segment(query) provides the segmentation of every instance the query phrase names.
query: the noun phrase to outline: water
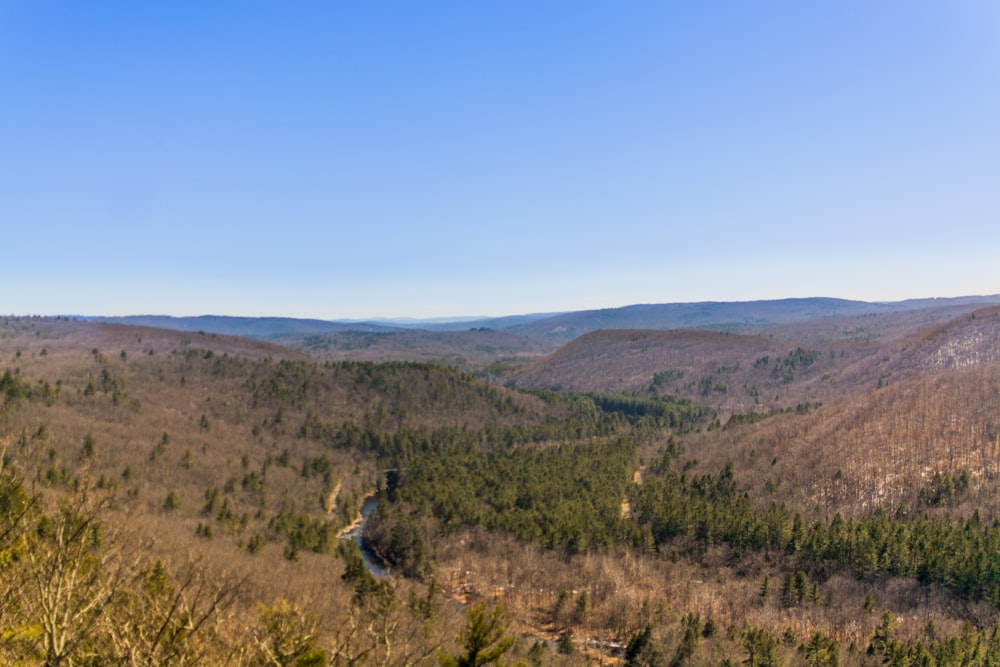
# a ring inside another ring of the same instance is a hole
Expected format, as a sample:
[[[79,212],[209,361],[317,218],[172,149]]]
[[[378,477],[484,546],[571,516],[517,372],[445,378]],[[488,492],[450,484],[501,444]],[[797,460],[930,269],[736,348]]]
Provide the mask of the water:
[[[352,538],[359,547],[365,568],[376,577],[383,578],[390,576],[387,565],[363,543],[363,534],[369,516],[378,505],[379,499],[376,494],[365,498],[361,511],[362,519],[359,525],[343,536]]]

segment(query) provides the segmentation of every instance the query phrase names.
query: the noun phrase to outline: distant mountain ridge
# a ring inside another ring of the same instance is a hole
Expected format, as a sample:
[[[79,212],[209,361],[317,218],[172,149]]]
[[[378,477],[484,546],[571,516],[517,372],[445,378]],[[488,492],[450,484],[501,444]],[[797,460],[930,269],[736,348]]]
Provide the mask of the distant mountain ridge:
[[[703,329],[737,333],[749,333],[792,323],[844,317],[857,317],[882,313],[895,313],[932,308],[976,308],[1000,303],[1000,295],[946,298],[915,299],[896,302],[867,302],[825,297],[794,298],[738,302],[702,302],[628,305],[623,307],[556,313],[542,313],[475,319],[457,317],[452,320],[379,319],[375,321],[318,320],[281,317],[240,317],[209,315],[186,317],[143,315],[119,317],[82,317],[89,321],[112,322],[184,331],[237,335],[267,340],[347,332],[386,333],[415,330],[433,332],[491,329],[561,343],[598,330],[629,329],[661,330]]]
[[[568,341],[592,331],[612,329],[643,329],[654,330],[707,329],[737,333],[747,332],[788,323],[829,318],[857,316],[952,306],[981,306],[1000,304],[1000,295],[959,297],[943,299],[918,299],[895,302],[866,302],[824,297],[794,298],[740,302],[704,302],[632,305],[619,308],[584,311],[563,314],[518,325],[512,329],[519,333]]]

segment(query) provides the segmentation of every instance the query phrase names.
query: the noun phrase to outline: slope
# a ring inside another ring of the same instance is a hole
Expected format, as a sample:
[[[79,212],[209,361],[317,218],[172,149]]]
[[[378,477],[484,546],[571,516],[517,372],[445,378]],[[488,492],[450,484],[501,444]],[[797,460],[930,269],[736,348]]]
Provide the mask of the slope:
[[[972,313],[960,312],[944,323],[936,324],[911,334],[865,342],[816,343],[809,335],[804,341],[702,331],[653,332],[649,331],[602,331],[584,335],[539,362],[512,373],[506,381],[513,386],[588,391],[679,395],[718,412],[724,418],[732,414],[787,409],[806,403],[823,402],[931,370],[983,362],[996,358],[1000,335],[1000,316],[993,306]]]
[[[90,507],[98,497],[107,552],[136,572],[139,582],[152,567],[174,581],[202,582],[184,592],[239,589],[212,645],[235,647],[252,656],[251,628],[263,638],[268,630],[257,625],[257,603],[269,606],[286,597],[307,606],[328,645],[374,657],[387,649],[374,628],[348,636],[342,634],[370,620],[368,607],[351,602],[364,576],[349,571],[350,558],[338,558],[337,530],[353,520],[365,496],[383,485],[398,433],[415,434],[546,423],[564,411],[535,398],[488,385],[450,369],[418,364],[319,364],[270,343],[225,336],[56,319],[0,319],[0,442],[6,475],[15,470],[39,503],[41,530],[67,506]],[[436,628],[428,631],[403,603],[382,619],[399,627],[390,646],[397,656],[440,644],[439,632],[450,640],[456,609],[440,610]],[[425,584],[401,582],[392,589],[402,598],[427,592]],[[8,656],[16,647],[3,639],[0,654]]]
[[[328,648],[326,664],[435,664],[437,651],[454,651],[462,608],[442,602],[442,589],[467,601],[501,599],[519,631],[531,634],[513,649],[519,659],[544,664],[612,663],[614,647],[645,636],[652,655],[713,664],[746,660],[751,638],[780,638],[785,660],[798,664],[814,631],[843,648],[844,664],[861,666],[888,655],[874,640],[883,609],[897,613],[899,646],[945,651],[952,637],[988,637],[1000,599],[1000,578],[995,577],[1000,447],[1000,361],[996,361],[998,310],[985,309],[894,340],[814,346],[756,336],[705,332],[602,332],[583,337],[553,355],[583,388],[633,382],[642,396],[584,396],[567,392],[525,392],[493,386],[447,368],[427,364],[318,362],[272,344],[229,337],[60,320],[0,320],[0,430],[7,469],[18,469],[47,512],[23,538],[42,545],[61,506],[87,492],[108,496],[103,537],[88,548],[98,555],[121,548],[119,563],[148,563],[118,608],[127,613],[166,572],[172,583],[195,571],[212,582],[244,582],[211,639],[239,664],[260,664],[270,631],[279,627]],[[379,583],[336,540],[337,529],[351,520],[363,496],[384,484],[390,468],[393,482],[373,520],[372,539],[408,575]],[[691,405],[661,396],[688,387],[697,400],[727,398],[752,380],[759,384],[752,417],[739,409],[708,422]],[[801,408],[772,414],[764,399],[771,389],[782,395],[777,406]],[[4,592],[21,579],[0,579]],[[23,560],[2,562],[22,573]],[[3,656],[17,646],[0,640]],[[583,637],[597,655],[583,655]]]

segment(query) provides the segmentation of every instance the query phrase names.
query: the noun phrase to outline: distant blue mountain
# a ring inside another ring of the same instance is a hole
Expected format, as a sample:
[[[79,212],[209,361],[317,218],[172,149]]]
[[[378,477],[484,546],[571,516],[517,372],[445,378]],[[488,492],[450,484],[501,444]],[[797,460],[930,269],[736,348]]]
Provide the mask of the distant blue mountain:
[[[962,297],[943,299],[922,299],[883,303],[856,301],[824,297],[800,298],[738,302],[706,302],[632,305],[618,308],[571,312],[514,324],[506,329],[526,335],[567,341],[595,330],[624,329],[670,330],[683,329],[706,329],[734,332],[743,332],[782,324],[834,317],[843,317],[960,305],[988,305],[1000,303],[1000,295]]]
[[[1000,304],[1000,295],[905,300],[897,302],[869,302],[820,297],[738,302],[705,302],[632,305],[618,308],[557,313],[542,313],[492,318],[414,319],[378,319],[374,321],[334,321],[273,317],[250,318],[209,315],[194,317],[175,317],[151,315],[119,317],[84,317],[92,321],[114,322],[184,331],[199,331],[264,339],[350,332],[386,333],[418,330],[435,332],[491,329],[558,341],[567,341],[595,330],[623,329],[673,330],[678,329],[706,329],[741,332],[777,325],[824,318],[854,316],[951,306]]]

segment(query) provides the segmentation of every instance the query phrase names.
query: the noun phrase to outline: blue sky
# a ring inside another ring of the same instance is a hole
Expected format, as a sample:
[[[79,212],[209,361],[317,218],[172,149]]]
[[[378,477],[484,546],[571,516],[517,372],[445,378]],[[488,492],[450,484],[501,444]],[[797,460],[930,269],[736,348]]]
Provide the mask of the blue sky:
[[[744,300],[817,295],[876,300],[1000,293],[1000,5],[992,0],[655,2],[540,1],[258,2],[78,2],[0,0],[0,225],[3,248],[0,314],[220,314],[319,317],[500,315],[679,301]]]

